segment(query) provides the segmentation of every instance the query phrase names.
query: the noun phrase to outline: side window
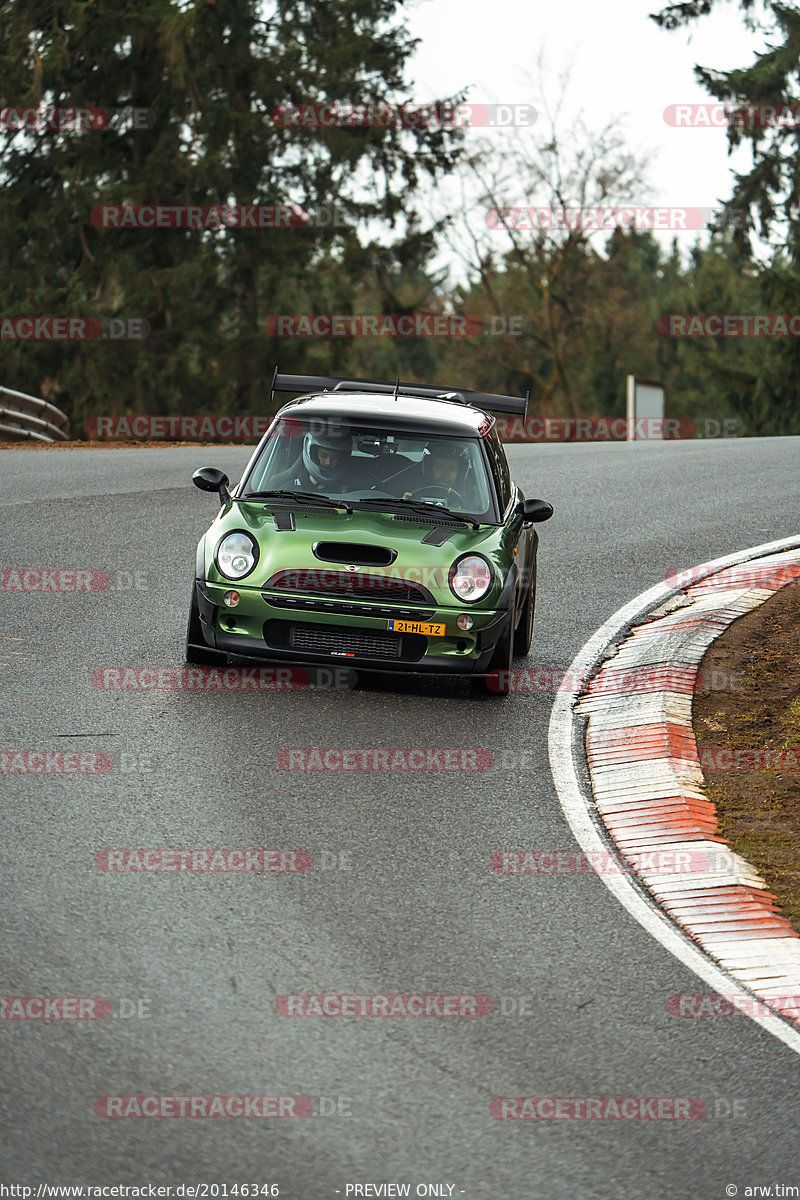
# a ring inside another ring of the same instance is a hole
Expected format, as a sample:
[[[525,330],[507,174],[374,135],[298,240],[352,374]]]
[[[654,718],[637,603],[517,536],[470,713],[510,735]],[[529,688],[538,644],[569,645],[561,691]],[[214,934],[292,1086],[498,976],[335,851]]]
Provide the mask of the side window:
[[[273,433],[270,439],[266,444],[247,484],[247,491],[258,490],[271,486],[270,479],[293,466],[302,452],[302,431],[298,424],[284,421]]]
[[[504,512],[510,501],[511,495],[511,481],[508,465],[502,445],[499,439],[495,428],[485,442],[498,495],[499,495],[501,512]]]

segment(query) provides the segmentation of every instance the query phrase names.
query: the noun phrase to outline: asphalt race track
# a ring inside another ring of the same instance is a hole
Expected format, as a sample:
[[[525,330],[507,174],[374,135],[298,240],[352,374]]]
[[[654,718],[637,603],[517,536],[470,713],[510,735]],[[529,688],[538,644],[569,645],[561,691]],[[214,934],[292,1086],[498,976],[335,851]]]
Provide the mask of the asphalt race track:
[[[0,775],[2,827],[3,996],[110,997],[116,1015],[104,1020],[0,1021],[6,1084],[1,1100],[4,1177],[21,1184],[270,1183],[295,1200],[352,1195],[355,1184],[432,1184],[470,1200],[726,1196],[726,1185],[799,1185],[800,1062],[792,1051],[745,1017],[682,1019],[667,1013],[669,996],[709,989],[650,937],[592,874],[500,876],[489,870],[492,851],[576,848],[551,780],[546,745],[553,691],[474,698],[462,682],[380,678],[355,687],[275,691],[103,690],[91,682],[97,667],[180,667],[196,541],[217,510],[216,499],[190,486],[195,467],[217,464],[237,480],[251,449],[159,448],[154,450],[2,451],[2,568],[84,568],[107,572],[110,586],[88,594],[3,593],[0,749],[106,752],[115,766],[97,775]],[[589,636],[617,609],[668,572],[798,532],[797,438],[643,444],[510,446],[511,469],[527,494],[552,501],[556,516],[540,530],[538,599],[531,666],[566,667]],[[296,848],[313,853],[315,865],[304,873],[111,873],[97,869],[95,854],[114,848]],[[276,996],[301,993],[488,994],[494,1011],[475,1018],[298,1018],[276,1013]],[[275,763],[281,747],[485,747],[500,764],[485,771],[286,771]],[[99,1096],[144,1095],[299,1095],[311,1097],[314,1115],[303,1119],[116,1119],[95,1115]],[[489,1112],[493,1097],[698,1097],[708,1115],[694,1120],[496,1120]]]

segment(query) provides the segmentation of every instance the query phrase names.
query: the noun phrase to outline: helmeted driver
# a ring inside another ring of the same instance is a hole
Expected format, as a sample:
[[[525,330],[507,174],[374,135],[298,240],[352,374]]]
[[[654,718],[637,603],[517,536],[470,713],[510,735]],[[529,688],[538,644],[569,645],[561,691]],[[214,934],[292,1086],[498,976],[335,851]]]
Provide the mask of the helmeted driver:
[[[339,484],[346,479],[351,462],[351,438],[336,431],[320,433],[310,432],[304,436],[302,455],[303,464],[312,485],[321,489]]]
[[[301,453],[291,468],[280,473],[270,480],[270,487],[297,490],[315,490],[322,494],[344,488],[351,466],[351,437],[336,428],[329,431],[306,433],[303,438]]]
[[[467,473],[468,463],[464,450],[458,444],[437,439],[427,442],[421,461],[417,469],[412,491],[406,490],[404,494],[409,497],[413,494],[421,497],[427,488],[433,489],[443,498],[441,493],[446,491],[448,498],[452,493],[460,494]],[[407,489],[411,479],[403,485]]]
[[[467,468],[467,462],[462,448],[452,442],[432,441],[427,444],[422,460],[422,473],[425,483],[446,488],[450,491],[459,491],[459,484],[463,483]]]

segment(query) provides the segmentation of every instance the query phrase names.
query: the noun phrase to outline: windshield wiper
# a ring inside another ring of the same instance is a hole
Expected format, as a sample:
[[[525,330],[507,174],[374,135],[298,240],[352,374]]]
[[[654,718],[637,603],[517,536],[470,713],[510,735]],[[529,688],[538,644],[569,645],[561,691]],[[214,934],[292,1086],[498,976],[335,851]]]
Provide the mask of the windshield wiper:
[[[312,503],[329,506],[333,508],[344,508],[348,514],[352,514],[352,506],[345,501],[334,499],[325,495],[307,492],[287,490],[266,490],[245,493],[240,499],[245,500],[269,498],[279,498],[305,503]]]
[[[389,497],[383,498],[375,497],[355,500],[354,505],[359,506],[364,504],[379,505],[384,509],[405,508],[424,514],[435,514],[459,521],[476,529],[480,529],[480,524],[475,519],[453,511],[445,506],[425,501]]]

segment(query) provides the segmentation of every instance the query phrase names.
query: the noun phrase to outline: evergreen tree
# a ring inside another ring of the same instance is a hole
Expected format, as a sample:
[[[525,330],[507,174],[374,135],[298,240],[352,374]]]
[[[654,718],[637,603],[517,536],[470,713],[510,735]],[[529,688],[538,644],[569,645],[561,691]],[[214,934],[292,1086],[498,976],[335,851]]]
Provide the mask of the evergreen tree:
[[[705,311],[758,312],[777,314],[800,314],[800,149],[797,132],[800,121],[800,9],[777,1],[757,6],[753,0],[739,0],[749,27],[757,28],[757,13],[768,20],[771,44],[746,67],[724,71],[698,66],[695,75],[715,99],[730,106],[731,116],[727,132],[730,149],[748,144],[753,162],[749,170],[734,174],[732,193],[726,207],[726,218],[734,233],[724,244],[733,261],[727,265],[747,269],[748,278],[758,280],[758,288],[747,287],[751,308],[744,307],[741,287],[728,291],[728,308],[722,307],[719,272],[711,290],[719,307]],[[752,339],[750,346],[695,345],[695,356],[705,356],[701,371],[730,378],[730,402],[751,433],[800,433],[800,413],[795,382],[800,368],[800,345],[796,337]],[[694,0],[669,6],[653,17],[664,29],[676,28],[712,11],[714,0]],[[772,249],[771,259],[756,270],[748,262],[753,230]],[[726,266],[717,264],[725,275]],[[702,264],[704,276],[708,262]]]
[[[371,256],[360,229],[365,221],[384,221],[399,242],[419,236],[413,195],[422,183],[455,166],[460,154],[460,132],[433,126],[290,127],[280,121],[281,105],[333,102],[395,106],[408,99],[403,70],[415,44],[401,18],[405,0],[276,0],[268,13],[257,0],[99,0],[7,1],[0,12],[0,108],[39,107],[145,110],[149,119],[83,130],[16,131],[6,118],[0,140],[0,175],[5,199],[0,216],[0,274],[5,314],[142,317],[151,331],[144,342],[2,343],[2,383],[39,393],[49,380],[57,381],[56,401],[72,412],[74,422],[100,411],[233,411],[262,407],[279,346],[263,328],[268,313],[288,310],[282,298],[330,264],[356,276]],[[98,206],[139,205],[297,205],[313,218],[299,229],[118,229],[97,227],[90,215]],[[334,204],[346,224],[315,225]]]

